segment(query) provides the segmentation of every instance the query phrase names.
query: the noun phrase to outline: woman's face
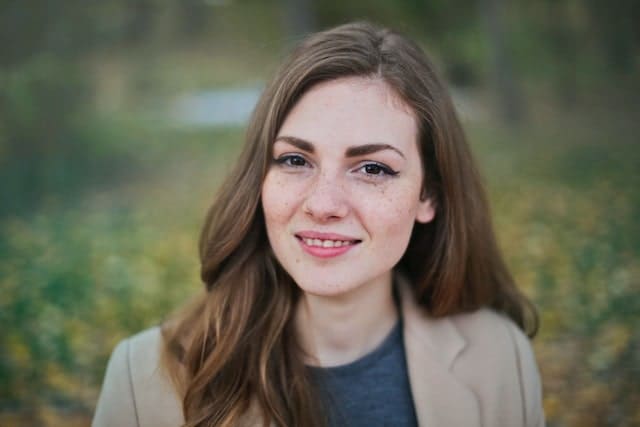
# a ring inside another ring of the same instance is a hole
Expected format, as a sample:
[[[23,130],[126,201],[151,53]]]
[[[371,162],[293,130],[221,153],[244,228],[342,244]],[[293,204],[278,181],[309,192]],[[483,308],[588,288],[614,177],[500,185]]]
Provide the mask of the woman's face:
[[[278,260],[304,292],[316,295],[331,296],[345,295],[356,290],[390,283],[392,269],[406,250],[415,221],[428,222],[433,219],[434,210],[429,200],[421,200],[422,178],[421,161],[417,145],[417,125],[411,110],[397,97],[386,83],[379,79],[354,77],[339,79],[318,84],[305,93],[287,116],[273,145],[272,163],[262,186],[262,201],[269,241]]]

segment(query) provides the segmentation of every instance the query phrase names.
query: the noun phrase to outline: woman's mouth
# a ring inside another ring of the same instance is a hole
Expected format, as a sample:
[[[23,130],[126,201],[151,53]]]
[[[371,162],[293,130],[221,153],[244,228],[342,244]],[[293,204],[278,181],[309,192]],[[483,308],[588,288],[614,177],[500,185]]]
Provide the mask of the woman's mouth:
[[[357,242],[354,240],[328,240],[305,238],[301,238],[306,245],[316,247],[322,247],[327,248],[340,247],[354,244]]]
[[[351,239],[345,236],[331,235],[322,235],[325,233],[302,233],[294,235],[300,243],[304,251],[314,256],[322,258],[328,258],[342,255],[361,242],[359,239]]]

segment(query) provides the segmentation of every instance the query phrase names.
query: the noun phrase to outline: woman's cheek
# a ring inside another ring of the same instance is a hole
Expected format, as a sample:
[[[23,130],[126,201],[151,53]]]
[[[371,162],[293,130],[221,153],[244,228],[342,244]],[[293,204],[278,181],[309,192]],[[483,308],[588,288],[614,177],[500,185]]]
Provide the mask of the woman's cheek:
[[[304,190],[303,180],[298,177],[284,176],[284,174],[275,171],[268,174],[263,185],[262,196],[262,201],[266,216],[275,220],[280,219],[285,219],[290,216],[298,203],[300,196]]]
[[[398,200],[391,204],[385,212],[383,217],[381,214],[379,221],[381,225],[379,226],[385,228],[385,233],[400,240],[405,249],[416,221],[417,204],[405,199],[406,200]]]

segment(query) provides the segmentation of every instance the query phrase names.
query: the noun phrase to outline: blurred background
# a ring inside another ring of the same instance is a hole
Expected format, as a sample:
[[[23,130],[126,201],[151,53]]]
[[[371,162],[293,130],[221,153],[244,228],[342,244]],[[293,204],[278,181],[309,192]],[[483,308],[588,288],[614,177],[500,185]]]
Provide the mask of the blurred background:
[[[395,0],[261,0],[3,0],[0,11],[0,426],[88,426],[110,352],[118,340],[158,322],[200,290],[196,246],[198,231],[221,177],[227,172],[243,140],[243,126],[265,82],[291,46],[306,33],[356,19],[366,19],[394,27],[419,40],[449,82],[473,149],[486,179],[500,242],[517,281],[540,309],[542,326],[534,344],[544,383],[544,403],[549,426],[640,426],[640,94],[640,2],[629,0]]]

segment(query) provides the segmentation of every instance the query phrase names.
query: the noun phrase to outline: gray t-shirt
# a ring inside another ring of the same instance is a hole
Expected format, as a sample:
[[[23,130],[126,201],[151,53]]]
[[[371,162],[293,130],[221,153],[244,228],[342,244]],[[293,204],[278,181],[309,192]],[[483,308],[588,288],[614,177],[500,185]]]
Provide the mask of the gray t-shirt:
[[[348,364],[329,368],[310,368],[312,376],[317,382],[332,427],[373,427],[382,426],[405,427],[416,427],[417,423],[407,371],[401,324],[400,320],[379,347],[361,358]]]

